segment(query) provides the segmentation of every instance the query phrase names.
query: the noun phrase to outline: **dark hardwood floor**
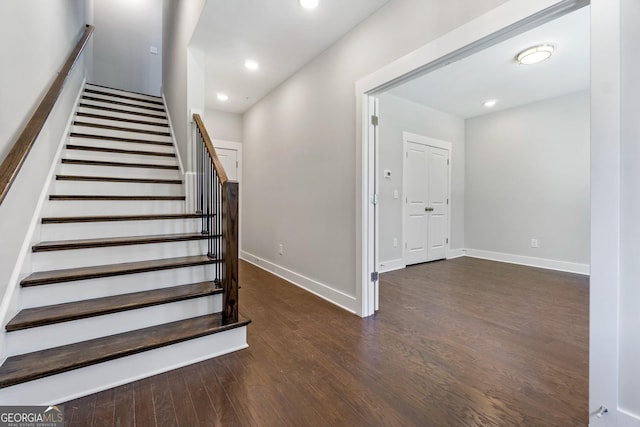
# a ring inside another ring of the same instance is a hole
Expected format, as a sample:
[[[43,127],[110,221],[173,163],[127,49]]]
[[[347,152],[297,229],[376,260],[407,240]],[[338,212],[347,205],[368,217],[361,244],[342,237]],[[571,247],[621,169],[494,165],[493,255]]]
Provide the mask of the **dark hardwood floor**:
[[[467,258],[415,266],[380,276],[380,313],[363,320],[245,262],[240,263],[240,312],[254,321],[248,328],[249,349],[65,403],[67,426],[435,426],[587,426],[588,398],[588,279],[583,276]]]

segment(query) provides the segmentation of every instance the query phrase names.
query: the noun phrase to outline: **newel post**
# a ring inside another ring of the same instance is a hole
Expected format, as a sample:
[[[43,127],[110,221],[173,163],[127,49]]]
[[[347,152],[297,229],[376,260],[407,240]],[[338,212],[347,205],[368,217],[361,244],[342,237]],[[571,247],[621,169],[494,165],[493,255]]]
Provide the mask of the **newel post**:
[[[222,257],[224,264],[224,268],[222,285],[223,289],[223,321],[226,323],[234,323],[238,321],[238,284],[239,250],[238,241],[239,219],[239,186],[238,182],[228,181],[223,184],[222,191]]]

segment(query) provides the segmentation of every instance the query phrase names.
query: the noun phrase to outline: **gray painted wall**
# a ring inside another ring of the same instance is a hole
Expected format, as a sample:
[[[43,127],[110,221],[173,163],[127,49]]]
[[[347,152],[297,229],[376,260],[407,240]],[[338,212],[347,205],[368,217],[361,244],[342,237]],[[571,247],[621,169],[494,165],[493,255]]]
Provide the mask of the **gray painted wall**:
[[[93,83],[126,90],[159,96],[161,92],[162,74],[162,0],[141,0],[129,1],[93,0],[95,29],[93,46],[94,64]],[[150,46],[158,47],[158,54],[150,54]]]
[[[589,154],[590,127],[589,92],[581,92],[466,120],[465,247],[475,249],[585,264],[589,264],[590,226],[589,206],[590,202]],[[539,239],[539,248],[530,248],[531,238]]]
[[[403,148],[403,131],[414,133],[452,143],[451,174],[452,178],[451,187],[452,198],[451,203],[451,226],[450,249],[464,249],[464,215],[465,125],[463,119],[424,106],[389,94],[382,94],[379,98],[379,138],[380,228],[379,245],[381,262],[402,259],[402,234]],[[393,173],[390,179],[384,178],[383,172],[386,168]],[[393,247],[393,238],[398,238],[399,244],[397,248]],[[399,198],[393,199],[394,190],[398,190]]]
[[[243,132],[242,115],[210,109],[205,109],[204,121],[211,138],[231,141],[242,142],[243,138]]]
[[[0,159],[3,160],[21,131],[85,30],[86,21],[84,0],[23,0],[0,2],[0,56],[4,59],[0,70]],[[26,235],[55,154],[61,142],[85,73],[84,57],[76,65],[55,107],[0,208],[0,295],[4,296]],[[23,271],[22,276],[29,272]]]
[[[356,198],[356,101],[353,87],[357,80],[498,5],[505,0],[480,0],[472,2],[464,0],[397,0],[387,4],[260,101],[244,115],[244,145],[243,250],[349,295],[356,296],[356,208],[358,202]],[[284,255],[278,255],[278,244],[284,244]]]
[[[177,143],[180,155],[186,167],[188,167],[189,151],[189,142],[191,138],[191,133],[188,102],[188,45],[205,3],[205,0],[174,1],[164,0],[163,7],[163,37],[162,44],[163,48],[162,67],[162,90],[166,100],[168,111],[172,120],[173,130]]]

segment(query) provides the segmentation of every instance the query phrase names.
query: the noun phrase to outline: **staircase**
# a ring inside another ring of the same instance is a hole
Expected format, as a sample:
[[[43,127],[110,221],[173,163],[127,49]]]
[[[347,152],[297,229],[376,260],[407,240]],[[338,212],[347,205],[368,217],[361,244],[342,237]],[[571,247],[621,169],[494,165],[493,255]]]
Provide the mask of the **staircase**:
[[[40,242],[32,246],[31,273],[22,279],[19,292],[21,310],[5,325],[7,358],[0,368],[0,404],[54,404],[246,347],[246,318],[228,322],[223,314],[223,290],[219,279],[221,255],[209,253],[210,240],[221,239],[220,235],[202,234],[202,214],[186,213],[183,182],[162,100],[155,97],[87,84],[85,88],[46,203],[42,211]]]

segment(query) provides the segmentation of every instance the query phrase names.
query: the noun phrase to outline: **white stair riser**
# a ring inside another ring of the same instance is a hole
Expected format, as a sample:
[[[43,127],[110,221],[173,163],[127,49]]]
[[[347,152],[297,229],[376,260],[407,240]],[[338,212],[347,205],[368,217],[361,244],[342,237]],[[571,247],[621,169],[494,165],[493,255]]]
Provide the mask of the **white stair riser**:
[[[88,160],[97,161],[106,161],[128,163],[134,163],[162,165],[174,166],[178,166],[176,157],[157,156],[132,154],[79,150],[66,148],[63,154],[63,158],[68,159]]]
[[[139,150],[160,153],[174,153],[174,147],[170,146],[150,144],[129,142],[124,142],[108,140],[103,140],[88,138],[70,137],[68,143],[74,145],[119,149],[126,150]]]
[[[47,241],[81,239],[90,236],[94,238],[111,237],[137,236],[167,234],[190,233],[201,231],[201,219],[177,219],[173,220],[153,220],[131,221],[118,221],[87,223],[42,224],[41,231],[40,241]]]
[[[128,92],[123,90],[111,88],[104,87],[96,85],[89,83],[86,84],[86,89],[90,89],[95,90],[102,92],[133,97],[143,100],[160,101],[163,99],[161,98],[150,95]]]
[[[56,180],[54,185],[53,194],[99,195],[131,195],[142,194],[152,196],[180,196],[184,195],[184,187],[180,184],[135,183],[125,182],[82,181]]]
[[[114,96],[107,94],[100,94],[84,92],[82,96],[85,96],[123,103],[132,104],[144,107],[148,107],[156,109],[159,108],[163,108],[163,105],[142,99],[135,99],[122,98]],[[129,96],[128,94],[124,96]]]
[[[99,109],[88,107],[79,107],[77,111],[80,112],[92,114],[98,114],[111,117],[117,117],[127,119],[148,121],[163,124],[167,124],[169,120],[161,118],[144,116],[133,114],[128,114],[124,112],[107,111]]]
[[[67,282],[21,288],[22,306],[26,308],[63,303],[123,294],[170,287],[206,281],[211,281],[215,279],[215,264],[205,265],[117,276]]]
[[[169,128],[160,124],[156,125],[152,125],[140,123],[134,123],[122,121],[90,117],[81,116],[77,116],[73,119],[79,122],[97,124],[112,126],[122,127],[131,129],[144,130],[156,131],[163,132],[169,132]],[[141,120],[146,121],[142,117],[133,120]]]
[[[106,102],[82,99],[81,103],[86,106],[95,106],[104,107],[112,109],[116,109],[124,113],[131,112],[136,112],[146,114],[151,114],[157,116],[163,116],[164,119],[166,119],[166,115],[161,111],[151,110],[145,108],[141,108],[119,105]]]
[[[126,311],[72,321],[11,332],[7,333],[7,340],[8,356],[13,356],[102,337],[166,323],[214,313],[219,313],[222,309],[222,294],[213,295],[133,310]]]
[[[32,253],[32,261],[33,271],[45,271],[61,269],[87,267],[97,265],[113,264],[171,258],[202,255],[207,253],[206,241],[188,241],[184,242],[172,242],[137,245],[132,245],[95,248],[38,252]]]
[[[181,171],[174,169],[162,169],[134,167],[108,166],[61,163],[59,166],[58,174],[67,175],[106,176],[111,177],[134,178],[182,179]]]
[[[98,135],[121,138],[126,138],[144,140],[166,142],[172,142],[171,137],[169,136],[157,135],[134,132],[105,129],[74,125],[72,128],[72,132],[84,134]]]
[[[0,390],[0,404],[5,405],[33,404],[44,405],[58,404],[134,381],[246,348],[246,327],[241,327],[148,351],[33,381],[6,388]]]
[[[138,214],[142,215],[151,214],[180,214],[185,212],[185,201],[74,201],[68,201],[48,201],[43,208],[43,216],[92,216],[108,214],[111,215],[131,215]]]

